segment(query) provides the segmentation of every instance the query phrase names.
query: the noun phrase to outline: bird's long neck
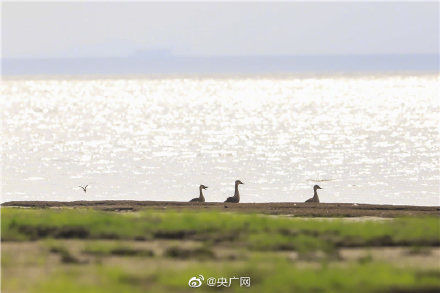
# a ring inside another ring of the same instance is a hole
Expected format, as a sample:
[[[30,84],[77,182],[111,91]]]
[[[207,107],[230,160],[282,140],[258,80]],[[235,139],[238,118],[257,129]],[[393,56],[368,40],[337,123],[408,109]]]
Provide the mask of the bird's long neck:
[[[314,197],[312,198],[316,199],[319,199],[317,191],[317,189],[314,189]]]
[[[239,198],[239,192],[238,185],[240,184],[235,184],[235,190],[234,197]]]
[[[199,192],[199,197],[200,199],[204,199],[203,192],[202,193],[202,189],[200,186],[199,190],[200,194]]]

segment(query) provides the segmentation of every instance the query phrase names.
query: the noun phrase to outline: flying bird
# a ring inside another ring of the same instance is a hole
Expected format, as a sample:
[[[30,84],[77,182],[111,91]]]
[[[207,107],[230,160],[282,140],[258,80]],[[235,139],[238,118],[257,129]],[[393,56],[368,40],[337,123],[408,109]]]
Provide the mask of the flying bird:
[[[83,186],[85,187],[81,186],[77,186],[80,187],[84,192],[85,193],[86,193],[88,185]]]

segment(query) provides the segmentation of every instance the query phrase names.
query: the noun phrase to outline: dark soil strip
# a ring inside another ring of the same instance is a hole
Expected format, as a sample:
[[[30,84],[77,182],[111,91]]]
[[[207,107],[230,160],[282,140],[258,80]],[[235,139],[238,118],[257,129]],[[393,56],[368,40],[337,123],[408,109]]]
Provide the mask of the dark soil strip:
[[[64,207],[79,208],[84,207],[110,211],[134,211],[149,208],[155,209],[190,210],[209,210],[243,212],[251,212],[278,215],[288,215],[302,217],[360,217],[364,216],[381,217],[388,217],[386,218],[409,216],[440,216],[440,207],[436,206],[412,206],[382,205],[362,204],[340,203],[324,203],[316,204],[294,203],[241,203],[237,204],[229,203],[200,203],[155,201],[141,201],[121,200],[115,201],[110,200],[106,201],[78,201],[68,202],[46,201],[14,201],[1,204],[3,207],[8,206],[25,207],[46,208]]]

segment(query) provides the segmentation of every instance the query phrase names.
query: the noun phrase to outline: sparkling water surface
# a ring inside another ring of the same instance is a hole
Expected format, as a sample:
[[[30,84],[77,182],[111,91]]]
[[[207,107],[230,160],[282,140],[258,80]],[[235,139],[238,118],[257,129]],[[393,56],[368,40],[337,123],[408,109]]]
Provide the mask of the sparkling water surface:
[[[205,195],[207,201],[222,201],[233,194],[234,180],[242,179],[241,202],[302,202],[313,195],[312,186],[319,183],[321,202],[346,202],[392,204],[439,205],[439,80],[438,75],[393,74],[389,75],[375,75],[188,77],[93,78],[89,79],[62,78],[11,78],[2,80],[2,202],[14,200],[94,200],[117,199],[186,201],[198,195],[198,184],[210,186]],[[86,195],[77,185],[89,185]]]

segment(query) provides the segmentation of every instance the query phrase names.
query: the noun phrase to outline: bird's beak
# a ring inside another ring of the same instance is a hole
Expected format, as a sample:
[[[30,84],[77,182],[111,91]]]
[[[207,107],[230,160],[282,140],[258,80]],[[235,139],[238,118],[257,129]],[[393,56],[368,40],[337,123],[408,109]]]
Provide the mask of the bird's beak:
[[[205,186],[205,189],[208,189],[208,186]]]

